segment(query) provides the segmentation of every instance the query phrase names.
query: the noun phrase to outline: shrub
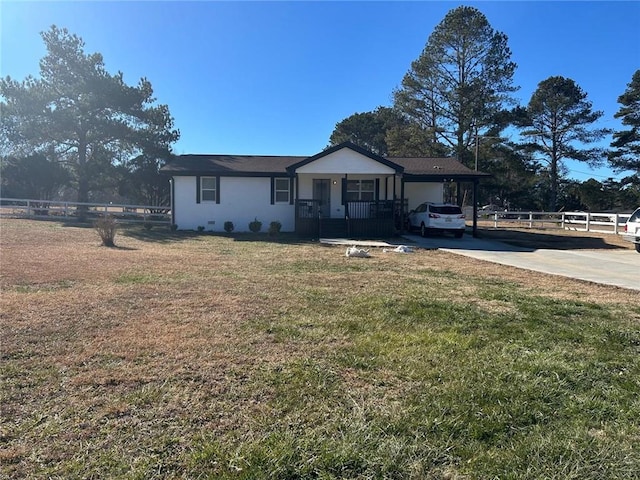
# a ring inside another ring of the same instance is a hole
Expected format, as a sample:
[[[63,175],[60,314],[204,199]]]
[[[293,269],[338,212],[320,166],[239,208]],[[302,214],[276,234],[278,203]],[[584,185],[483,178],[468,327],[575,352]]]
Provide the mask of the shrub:
[[[200,232],[204,232],[205,228],[205,227],[201,225],[197,227],[197,231]]]
[[[260,231],[262,227],[262,222],[258,221],[257,218],[254,217],[254,221],[250,222],[249,224],[249,228],[251,232],[256,233]]]
[[[268,232],[270,236],[277,236],[280,232],[282,226],[280,222],[278,221],[272,221],[269,226]]]
[[[147,221],[143,223],[143,228],[146,230],[152,230],[153,226],[153,224],[152,223]]]
[[[178,225],[176,224],[171,224],[170,228],[172,232],[173,231],[177,231],[178,227]]]
[[[234,226],[233,222],[229,221],[225,221],[224,224],[224,228],[225,232],[229,233],[233,232],[234,228]]]
[[[94,222],[94,227],[100,237],[102,241],[102,245],[109,247],[114,247],[115,245],[114,241],[116,233],[117,227],[117,222],[113,216],[110,215],[101,217]]]

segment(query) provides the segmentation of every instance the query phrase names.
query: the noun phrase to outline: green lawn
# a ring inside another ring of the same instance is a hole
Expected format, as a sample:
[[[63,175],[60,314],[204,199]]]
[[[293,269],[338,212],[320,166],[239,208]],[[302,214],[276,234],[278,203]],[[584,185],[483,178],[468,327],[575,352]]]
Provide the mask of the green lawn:
[[[268,238],[123,232],[115,240],[120,249],[101,248],[92,230],[3,221],[2,287],[2,422],[0,426],[0,476],[5,478],[374,479],[629,479],[640,478],[640,305],[633,293],[494,266],[431,250],[400,256],[375,250],[371,259],[346,259],[343,249],[290,240],[272,242]],[[52,250],[75,252],[63,270],[40,281],[34,268],[60,270],[56,257],[48,258],[37,241],[25,246],[25,230],[46,241]],[[98,258],[102,262],[90,276],[85,272]]]

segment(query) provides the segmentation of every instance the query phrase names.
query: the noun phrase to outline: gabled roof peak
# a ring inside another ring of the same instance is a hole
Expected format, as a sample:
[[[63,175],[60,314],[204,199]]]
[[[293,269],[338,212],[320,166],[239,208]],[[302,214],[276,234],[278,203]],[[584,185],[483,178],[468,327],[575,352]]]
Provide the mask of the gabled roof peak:
[[[401,173],[405,170],[402,166],[370,151],[351,142],[347,141],[327,148],[321,152],[313,156],[307,158],[297,163],[291,165],[286,169],[292,173],[297,169],[303,166],[336,152],[346,148],[351,150],[395,170],[397,173]]]

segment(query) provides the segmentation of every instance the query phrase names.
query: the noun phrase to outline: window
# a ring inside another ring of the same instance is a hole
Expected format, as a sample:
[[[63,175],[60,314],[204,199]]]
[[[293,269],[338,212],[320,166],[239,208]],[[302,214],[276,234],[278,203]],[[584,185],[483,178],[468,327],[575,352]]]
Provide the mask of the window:
[[[438,214],[449,215],[458,215],[462,214],[461,208],[457,206],[449,205],[430,205],[430,212]]]
[[[274,182],[275,203],[289,203],[290,199],[290,180],[287,178],[276,178]]]
[[[216,202],[216,177],[201,177],[201,200],[209,202]]]
[[[346,191],[347,201],[373,201],[375,198],[375,180],[347,180],[347,193]]]

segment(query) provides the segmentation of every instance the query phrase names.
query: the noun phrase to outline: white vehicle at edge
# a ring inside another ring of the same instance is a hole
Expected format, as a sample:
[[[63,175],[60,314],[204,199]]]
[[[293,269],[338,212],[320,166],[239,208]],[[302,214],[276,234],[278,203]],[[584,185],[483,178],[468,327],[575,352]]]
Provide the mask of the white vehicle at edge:
[[[416,209],[409,212],[407,220],[407,229],[410,231],[418,229],[423,237],[432,232],[446,232],[453,233],[456,238],[462,238],[466,227],[465,216],[460,207],[452,204],[426,202],[419,205]]]
[[[632,214],[627,221],[625,225],[625,233],[623,234],[623,238],[634,243],[636,251],[640,254],[640,208],[637,208]]]

